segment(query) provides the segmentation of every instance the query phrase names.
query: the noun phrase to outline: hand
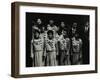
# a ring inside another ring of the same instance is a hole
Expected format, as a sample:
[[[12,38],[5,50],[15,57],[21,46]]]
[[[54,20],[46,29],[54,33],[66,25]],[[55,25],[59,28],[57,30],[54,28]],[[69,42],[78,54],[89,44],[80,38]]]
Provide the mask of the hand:
[[[31,56],[29,57],[33,59],[33,56]]]

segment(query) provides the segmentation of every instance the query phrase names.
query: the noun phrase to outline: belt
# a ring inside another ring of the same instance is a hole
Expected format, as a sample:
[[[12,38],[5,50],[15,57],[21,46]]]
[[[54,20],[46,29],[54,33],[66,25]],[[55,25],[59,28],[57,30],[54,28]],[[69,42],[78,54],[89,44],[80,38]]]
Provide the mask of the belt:
[[[53,51],[49,50],[51,51],[47,50],[47,52],[55,52],[57,50],[51,50]]]
[[[42,50],[34,50],[37,52],[44,51]]]

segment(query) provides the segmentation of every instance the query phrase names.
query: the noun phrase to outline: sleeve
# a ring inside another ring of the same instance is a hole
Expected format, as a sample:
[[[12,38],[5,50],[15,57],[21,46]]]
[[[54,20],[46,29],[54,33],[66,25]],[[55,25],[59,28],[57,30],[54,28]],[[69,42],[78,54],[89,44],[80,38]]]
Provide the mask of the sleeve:
[[[55,45],[56,49],[56,55],[60,54],[59,53],[58,42],[57,40],[56,43],[56,47]]]
[[[80,48],[82,48],[82,41],[83,40],[79,39],[80,44]]]
[[[67,53],[68,56],[70,52],[70,46],[71,42],[70,44],[70,39],[68,39],[67,50],[68,48]]]
[[[80,58],[82,58],[82,40],[80,38]]]
[[[33,40],[31,40],[31,56],[29,57],[33,58],[34,57],[33,52]]]
[[[71,38],[70,41],[70,45],[71,47],[70,48],[70,52],[72,56],[73,54],[73,38]]]
[[[44,39],[43,42],[43,56],[47,57],[46,56],[46,39]]]

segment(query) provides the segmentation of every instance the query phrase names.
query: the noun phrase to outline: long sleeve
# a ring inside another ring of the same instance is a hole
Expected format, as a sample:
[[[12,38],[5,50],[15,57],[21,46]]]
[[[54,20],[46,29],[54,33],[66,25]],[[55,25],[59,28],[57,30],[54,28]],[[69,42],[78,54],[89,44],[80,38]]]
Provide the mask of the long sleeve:
[[[70,39],[68,39],[66,47],[67,46],[66,50],[67,48],[67,54],[65,55],[69,55],[70,49]]]
[[[33,40],[31,40],[31,58],[35,57],[34,56],[33,49]]]

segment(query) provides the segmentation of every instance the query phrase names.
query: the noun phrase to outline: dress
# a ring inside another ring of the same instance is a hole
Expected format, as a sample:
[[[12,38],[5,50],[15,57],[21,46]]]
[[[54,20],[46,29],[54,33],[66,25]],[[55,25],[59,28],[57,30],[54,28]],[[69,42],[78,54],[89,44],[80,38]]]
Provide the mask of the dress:
[[[59,50],[60,62],[59,60],[60,65],[66,65],[70,64],[70,59],[69,61],[70,53],[69,55],[70,47],[70,39],[69,38],[65,38],[63,37],[59,39],[58,46],[59,46]]]
[[[76,40],[74,36],[72,39],[72,64],[81,64],[82,62],[81,63],[82,59],[82,40],[80,38]]]
[[[57,53],[55,52],[57,52],[56,49],[56,43],[57,43],[55,39],[50,40],[50,39],[47,38],[46,41],[46,45],[45,43],[46,47],[46,55],[47,57],[46,62],[47,66],[56,66],[57,65],[56,58]]]
[[[35,39],[32,41],[33,49],[34,61],[33,62],[35,66],[43,66],[43,60],[42,62],[43,58],[42,60],[43,54],[44,44],[44,40],[40,38],[39,39]]]

